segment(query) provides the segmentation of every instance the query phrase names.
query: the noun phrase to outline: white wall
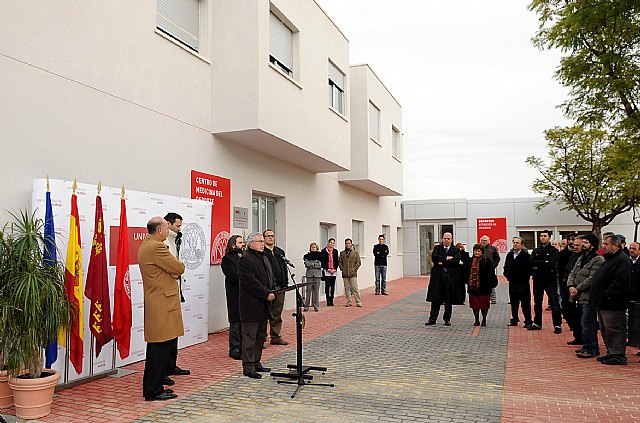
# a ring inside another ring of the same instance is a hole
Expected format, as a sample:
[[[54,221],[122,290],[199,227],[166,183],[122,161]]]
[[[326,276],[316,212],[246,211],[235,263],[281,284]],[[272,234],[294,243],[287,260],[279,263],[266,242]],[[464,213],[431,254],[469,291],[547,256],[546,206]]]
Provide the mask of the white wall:
[[[336,173],[317,174],[287,161],[278,160],[212,135],[211,122],[215,116],[212,107],[218,86],[214,82],[225,63],[207,63],[207,59],[188,52],[155,32],[155,3],[104,2],[90,1],[79,8],[75,1],[45,1],[36,6],[15,0],[4,4],[0,20],[0,112],[0,140],[4,153],[0,176],[4,182],[0,187],[0,210],[16,210],[30,207],[32,180],[45,177],[96,184],[100,180],[105,185],[182,197],[190,197],[190,171],[194,169],[231,179],[231,205],[250,208],[252,192],[256,191],[283,197],[279,204],[278,242],[286,247],[287,256],[295,262],[299,281],[303,273],[302,257],[311,241],[319,242],[319,221],[337,224],[337,244],[342,248],[344,238],[351,236],[351,219],[363,220],[365,224],[363,267],[360,274],[360,287],[374,285],[373,262],[370,251],[383,225],[391,225],[389,279],[402,277],[402,259],[397,253],[395,228],[401,226],[400,203],[390,198],[382,198],[340,183]],[[214,331],[227,327],[224,282],[219,266],[210,266],[209,330]],[[329,24],[327,46],[347,43],[311,0],[306,0],[302,10],[291,1],[275,3],[300,15],[300,22],[312,19],[314,31]],[[296,115],[282,114],[278,125],[308,126],[320,136],[308,142],[321,144],[333,135],[321,122],[296,121]],[[204,43],[211,51],[234,47],[213,38]],[[317,108],[337,116],[328,110],[325,80],[321,102]],[[334,58],[346,67],[348,53],[346,49]],[[221,1],[211,0],[203,3],[213,9]],[[9,219],[8,213],[0,212],[0,225]],[[349,161],[348,149],[341,152],[340,160]],[[326,80],[327,65],[323,62],[322,71]],[[243,108],[234,108],[233,113],[242,114]],[[212,11],[204,17],[210,20],[215,15]],[[286,306],[293,307],[293,295]],[[218,24],[238,25],[236,21]],[[343,289],[338,280],[338,294]]]

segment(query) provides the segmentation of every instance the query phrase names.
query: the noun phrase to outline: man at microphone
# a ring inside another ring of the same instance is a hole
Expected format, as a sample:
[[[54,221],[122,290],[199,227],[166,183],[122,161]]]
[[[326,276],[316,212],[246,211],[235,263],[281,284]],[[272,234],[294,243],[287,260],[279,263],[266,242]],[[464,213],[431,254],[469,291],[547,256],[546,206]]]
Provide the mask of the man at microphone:
[[[275,245],[275,234],[273,230],[268,229],[263,232],[265,247],[264,252],[270,263],[273,271],[275,282],[274,290],[288,286],[289,282],[288,277],[288,273],[285,255],[285,251]],[[285,300],[285,296],[283,292],[272,301],[272,318],[269,319],[271,344],[276,345],[288,345],[288,342],[281,338],[282,316],[281,318]]]

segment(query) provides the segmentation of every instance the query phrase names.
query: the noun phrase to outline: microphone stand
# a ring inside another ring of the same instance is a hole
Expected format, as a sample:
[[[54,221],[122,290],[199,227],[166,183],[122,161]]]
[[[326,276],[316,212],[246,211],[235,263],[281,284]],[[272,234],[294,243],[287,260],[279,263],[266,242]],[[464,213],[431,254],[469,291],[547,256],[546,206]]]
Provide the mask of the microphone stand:
[[[303,366],[303,349],[302,332],[304,323],[303,320],[303,297],[301,293],[301,286],[309,285],[311,283],[297,284],[295,280],[295,274],[292,273],[288,265],[287,267],[289,276],[293,282],[293,288],[288,287],[283,289],[283,293],[294,288],[296,292],[296,311],[292,315],[296,317],[296,357],[297,355],[296,365],[288,364],[286,368],[294,370],[287,373],[270,372],[270,375],[274,377],[281,377],[291,379],[296,379],[295,381],[279,380],[276,382],[279,384],[295,384],[297,387],[290,397],[294,398],[301,387],[310,385],[334,387],[334,384],[318,383],[312,383],[313,376],[307,373],[310,371],[321,371],[323,375],[327,371],[327,367],[311,366]]]

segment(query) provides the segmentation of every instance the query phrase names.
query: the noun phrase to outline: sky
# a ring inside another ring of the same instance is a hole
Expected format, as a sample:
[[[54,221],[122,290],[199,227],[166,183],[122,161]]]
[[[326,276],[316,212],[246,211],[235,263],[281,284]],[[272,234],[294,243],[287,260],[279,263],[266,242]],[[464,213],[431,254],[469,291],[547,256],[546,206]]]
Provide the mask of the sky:
[[[556,51],[541,51],[530,42],[538,27],[537,15],[526,8],[530,0],[316,0],[349,40],[351,64],[368,63],[402,106],[403,124],[404,199],[465,198],[469,199],[527,197],[536,195],[531,189],[532,181],[540,174],[524,163],[527,156],[547,157],[543,130],[569,124],[558,107],[567,97],[568,91],[552,77],[562,55]]]

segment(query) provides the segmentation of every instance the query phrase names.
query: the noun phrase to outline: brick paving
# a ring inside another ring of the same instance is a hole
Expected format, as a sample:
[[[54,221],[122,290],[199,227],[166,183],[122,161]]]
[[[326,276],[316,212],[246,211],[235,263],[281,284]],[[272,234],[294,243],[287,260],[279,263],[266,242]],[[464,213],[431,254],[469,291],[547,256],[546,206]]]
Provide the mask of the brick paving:
[[[142,362],[127,367],[138,372],[118,379],[109,377],[57,392],[50,415],[41,420],[45,422],[131,422],[351,421],[358,422],[380,421],[401,422],[431,421],[454,422],[592,422],[640,422],[640,397],[634,384],[639,370],[634,347],[628,351],[630,366],[604,366],[593,360],[578,360],[567,342],[572,337],[567,327],[561,335],[553,335],[549,312],[544,313],[544,331],[526,331],[522,327],[508,328],[507,286],[502,283],[498,289],[498,304],[491,307],[487,328],[472,327],[472,311],[466,306],[455,306],[451,328],[441,324],[425,328],[427,305],[424,300],[427,278],[404,278],[389,283],[390,296],[374,296],[371,288],[363,290],[364,308],[344,308],[344,297],[336,300],[336,308],[321,306],[320,312],[306,312],[305,345],[305,364],[328,366],[327,374],[314,373],[314,382],[335,383],[335,387],[304,386],[295,399],[289,398],[296,385],[281,385],[266,375],[260,381],[242,377],[240,363],[227,357],[227,332],[212,334],[207,342],[180,351],[179,364],[192,370],[192,376],[175,376],[178,399],[166,402],[145,402],[141,396]],[[288,346],[267,346],[262,362],[276,371],[285,371],[287,363],[295,363],[294,321],[287,310],[283,336],[292,343]],[[15,417],[2,415],[11,423]]]

